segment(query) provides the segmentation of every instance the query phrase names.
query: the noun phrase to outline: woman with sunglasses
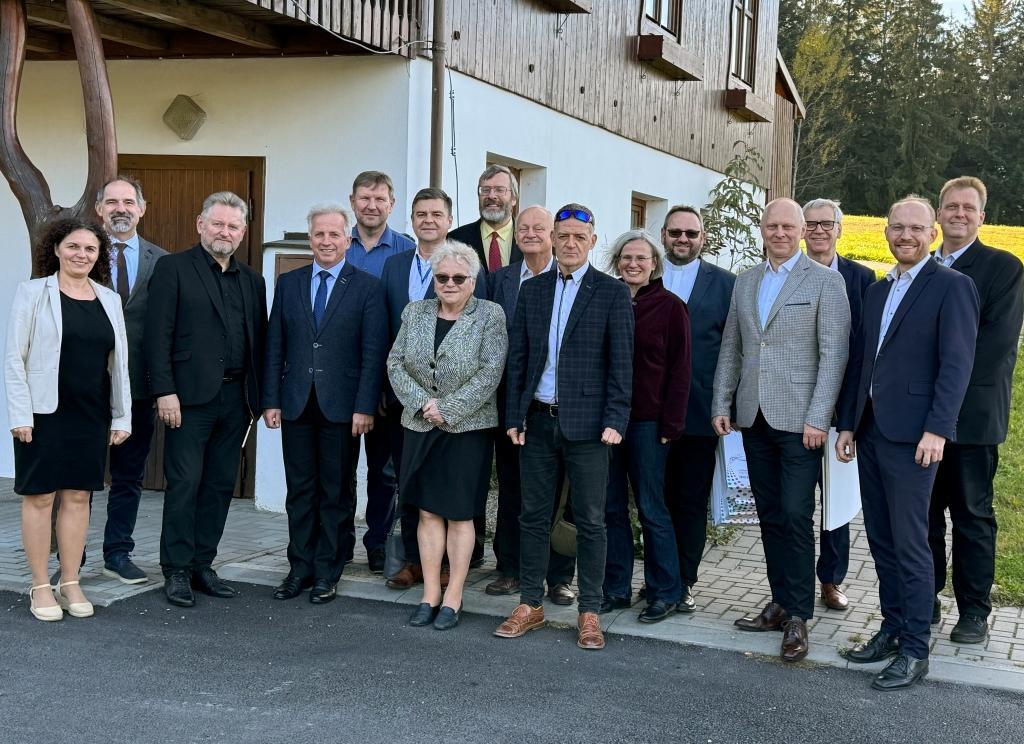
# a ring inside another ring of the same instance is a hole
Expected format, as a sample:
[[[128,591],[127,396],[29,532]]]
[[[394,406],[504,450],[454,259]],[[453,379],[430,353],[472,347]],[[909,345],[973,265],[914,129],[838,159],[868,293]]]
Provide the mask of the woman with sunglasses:
[[[422,601],[410,618],[410,625],[447,630],[458,624],[464,586],[475,542],[474,516],[484,512],[491,474],[492,430],[498,423],[495,393],[504,371],[507,343],[504,313],[499,305],[472,296],[481,264],[473,248],[451,240],[434,251],[431,262],[436,298],[411,303],[403,310],[401,327],[387,361],[390,382],[404,408],[402,419],[404,434],[399,490],[403,502],[419,509],[418,541],[424,584]],[[447,550],[451,575],[443,597],[440,579],[442,558]]]
[[[663,247],[645,230],[630,230],[619,237],[612,246],[610,268],[612,274],[621,278],[631,292],[635,320],[632,400],[629,423],[621,446],[612,449],[606,505],[607,555],[602,612],[630,606],[632,594],[633,538],[629,517],[627,480],[631,483],[643,533],[647,607],[639,614],[639,622],[652,623],[665,619],[678,605],[682,596],[677,547],[672,521],[664,497],[665,468],[669,444],[683,433],[690,383],[690,344],[689,317],[685,303],[662,286],[665,258]]]

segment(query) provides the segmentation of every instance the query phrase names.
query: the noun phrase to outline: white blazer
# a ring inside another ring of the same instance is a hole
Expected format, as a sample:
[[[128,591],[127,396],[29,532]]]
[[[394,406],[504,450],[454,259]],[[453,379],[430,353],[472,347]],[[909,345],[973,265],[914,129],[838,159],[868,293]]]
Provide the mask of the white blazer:
[[[4,375],[10,428],[33,427],[33,413],[47,414],[56,411],[58,404],[58,384],[62,330],[61,302],[57,273],[51,276],[22,282],[18,285],[10,315],[6,344]],[[111,380],[111,429],[131,432],[131,398],[128,368],[127,339],[121,302],[119,294],[89,279],[114,330],[115,342],[107,364]]]

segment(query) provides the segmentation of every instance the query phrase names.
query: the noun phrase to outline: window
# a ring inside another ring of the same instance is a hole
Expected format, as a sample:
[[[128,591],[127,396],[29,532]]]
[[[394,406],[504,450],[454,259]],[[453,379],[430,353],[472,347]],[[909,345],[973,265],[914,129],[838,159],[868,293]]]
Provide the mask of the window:
[[[678,37],[680,31],[681,11],[682,0],[645,0],[645,12],[648,17],[673,35]]]
[[[753,87],[756,32],[757,0],[732,0],[733,4],[731,30],[731,48],[730,71],[731,75],[749,86]]]
[[[631,229],[646,229],[646,201],[635,196],[631,199]]]

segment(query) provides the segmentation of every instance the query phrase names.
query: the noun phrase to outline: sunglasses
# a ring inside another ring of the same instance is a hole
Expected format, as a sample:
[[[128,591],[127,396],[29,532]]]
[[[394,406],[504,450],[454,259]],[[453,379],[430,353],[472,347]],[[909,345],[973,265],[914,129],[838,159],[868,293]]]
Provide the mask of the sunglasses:
[[[689,229],[685,230],[681,229],[666,229],[665,231],[668,236],[674,239],[678,238],[685,234],[688,239],[693,240],[697,239],[701,233],[699,230],[695,230]]]
[[[445,274],[436,274],[434,278],[437,283],[442,286],[447,284],[450,280],[457,286],[462,286],[470,277],[460,274],[453,275]]]
[[[593,215],[586,211],[577,209],[563,209],[556,214],[555,218],[555,222],[559,222],[571,219],[575,219],[584,223],[593,223]]]

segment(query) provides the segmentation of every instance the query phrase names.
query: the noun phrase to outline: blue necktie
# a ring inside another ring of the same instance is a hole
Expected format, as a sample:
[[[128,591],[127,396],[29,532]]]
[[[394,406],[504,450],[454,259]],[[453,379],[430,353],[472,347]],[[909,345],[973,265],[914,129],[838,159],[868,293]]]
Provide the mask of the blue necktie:
[[[329,272],[325,270],[321,270],[318,274],[320,280],[313,303],[313,316],[315,327],[318,331],[324,314],[327,300],[327,280],[330,276]]]

